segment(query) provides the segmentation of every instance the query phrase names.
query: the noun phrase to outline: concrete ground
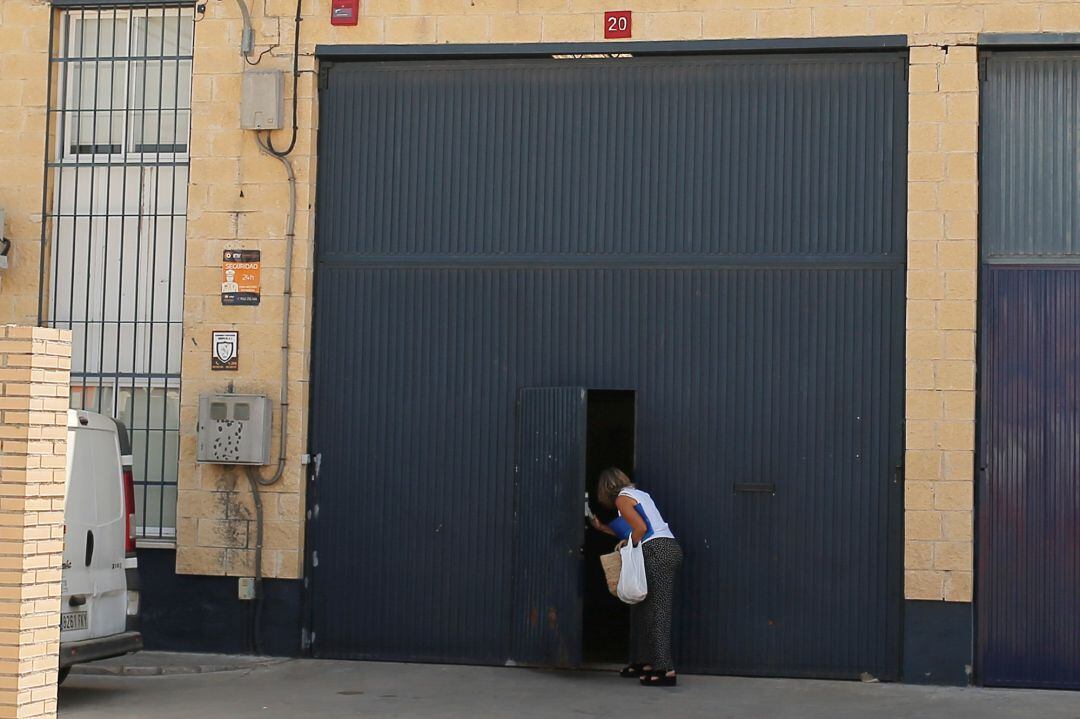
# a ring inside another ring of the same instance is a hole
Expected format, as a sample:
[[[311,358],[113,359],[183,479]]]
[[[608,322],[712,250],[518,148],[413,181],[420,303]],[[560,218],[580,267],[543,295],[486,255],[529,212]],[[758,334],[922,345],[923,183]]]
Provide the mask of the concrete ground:
[[[1080,719],[1080,692],[939,688],[891,684],[683,676],[675,689],[644,689],[609,673],[544,671],[525,669],[307,660],[272,661],[190,655],[178,659],[175,654],[150,676],[118,671],[105,674],[73,673],[59,691],[60,719],[215,719],[272,719],[360,717],[434,718],[447,719],[592,717],[670,719],[846,719],[850,718],[1035,719]],[[203,667],[199,672],[172,671],[188,665]],[[139,666],[151,666],[147,653]]]

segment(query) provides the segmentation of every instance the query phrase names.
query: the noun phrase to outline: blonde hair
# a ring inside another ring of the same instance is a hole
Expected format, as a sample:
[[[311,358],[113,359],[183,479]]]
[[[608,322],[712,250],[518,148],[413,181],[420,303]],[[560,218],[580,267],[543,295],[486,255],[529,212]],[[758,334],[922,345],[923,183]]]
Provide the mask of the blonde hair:
[[[597,484],[597,500],[604,506],[610,508],[614,507],[616,498],[623,489],[635,487],[628,476],[618,468],[611,467],[603,470],[599,476]]]

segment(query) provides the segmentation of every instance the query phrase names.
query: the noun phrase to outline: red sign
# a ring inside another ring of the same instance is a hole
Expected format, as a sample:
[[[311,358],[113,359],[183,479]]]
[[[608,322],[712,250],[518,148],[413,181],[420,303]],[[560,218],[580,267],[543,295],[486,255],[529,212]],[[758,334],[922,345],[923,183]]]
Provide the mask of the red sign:
[[[628,10],[620,11],[607,11],[604,15],[604,35],[605,39],[617,39],[630,38],[632,35],[632,12]]]

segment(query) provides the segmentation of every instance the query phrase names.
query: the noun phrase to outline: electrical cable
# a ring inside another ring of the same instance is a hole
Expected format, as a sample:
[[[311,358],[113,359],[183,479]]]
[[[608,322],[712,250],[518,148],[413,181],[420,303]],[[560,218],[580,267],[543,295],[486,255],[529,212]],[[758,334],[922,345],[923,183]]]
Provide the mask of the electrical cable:
[[[255,66],[259,64],[265,55],[278,47],[279,43],[275,43],[268,47],[261,52],[253,62],[249,57],[245,56],[244,59],[247,64],[251,66]]]
[[[283,157],[291,153],[295,146],[298,135],[298,96],[299,64],[300,30],[302,19],[302,0],[297,0],[294,35],[293,64],[292,120],[292,130],[290,143],[286,149],[278,151],[275,147],[268,133],[267,138],[267,145],[271,153],[279,157]]]
[[[256,654],[261,652],[261,618],[263,603],[262,584],[263,580],[262,561],[264,526],[264,515],[259,488],[275,485],[285,473],[288,430],[288,405],[289,332],[292,285],[293,254],[297,208],[297,183],[292,161],[285,156],[272,152],[268,144],[268,139],[256,134],[256,140],[262,152],[282,163],[287,173],[289,188],[289,206],[285,235],[286,244],[285,253],[281,347],[280,411],[279,432],[279,455],[276,470],[270,478],[263,478],[258,469],[252,466],[246,467],[246,474],[252,494],[256,517],[256,538],[254,562],[255,578],[253,632],[253,641]]]

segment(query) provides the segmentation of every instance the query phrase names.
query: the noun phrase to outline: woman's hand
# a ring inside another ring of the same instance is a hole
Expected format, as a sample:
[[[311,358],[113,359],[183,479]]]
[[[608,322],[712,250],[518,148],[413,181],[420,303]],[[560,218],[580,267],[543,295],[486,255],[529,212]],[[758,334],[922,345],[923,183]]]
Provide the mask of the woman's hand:
[[[614,531],[609,527],[598,519],[595,515],[590,517],[590,524],[592,528],[600,532],[611,536],[615,536]]]

